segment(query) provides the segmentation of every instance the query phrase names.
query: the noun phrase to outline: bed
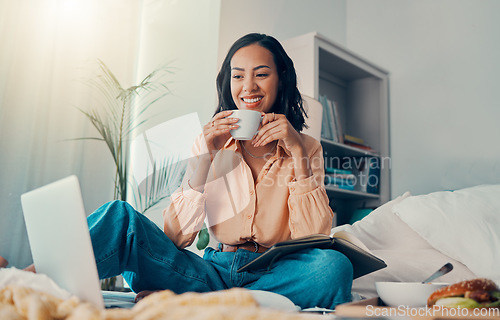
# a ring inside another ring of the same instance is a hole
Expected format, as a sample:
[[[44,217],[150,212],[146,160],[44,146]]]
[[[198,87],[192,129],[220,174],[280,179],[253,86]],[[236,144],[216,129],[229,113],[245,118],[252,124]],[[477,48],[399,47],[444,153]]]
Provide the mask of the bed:
[[[406,193],[379,207],[363,219],[351,225],[344,225],[332,229],[332,233],[342,230],[352,233],[364,243],[371,252],[387,262],[387,267],[357,279],[353,283],[352,293],[354,298],[370,298],[376,296],[375,281],[421,281],[447,262],[452,262],[454,270],[440,278],[439,282],[453,283],[466,279],[485,277],[500,283],[500,189],[500,185],[482,185],[454,191],[445,191],[415,196]],[[263,308],[247,290],[238,288],[210,294],[194,294],[176,295],[168,290],[149,296],[134,310],[98,310],[74,300],[61,301],[50,299],[38,292],[34,293],[25,287],[2,286],[0,280],[0,319],[26,319],[28,314],[40,315],[39,319],[63,319],[193,319],[240,319],[244,318],[273,319],[318,319],[314,315],[284,310]]]

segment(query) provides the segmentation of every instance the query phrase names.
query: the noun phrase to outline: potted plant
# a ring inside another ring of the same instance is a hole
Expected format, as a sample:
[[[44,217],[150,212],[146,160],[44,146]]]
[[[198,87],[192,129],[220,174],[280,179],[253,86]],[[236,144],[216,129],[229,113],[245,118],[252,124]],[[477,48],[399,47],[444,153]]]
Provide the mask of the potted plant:
[[[166,77],[172,74],[171,69],[163,65],[149,74],[138,84],[127,88],[123,88],[116,77],[103,61],[98,60],[100,74],[93,79],[89,79],[88,83],[100,96],[102,103],[87,110],[79,109],[87,118],[97,130],[99,137],[86,137],[80,139],[87,140],[97,140],[105,143],[112,157],[115,166],[114,189],[114,199],[126,201],[129,194],[133,195],[139,211],[143,213],[157,204],[163,199],[169,196],[171,191],[168,187],[169,179],[182,177],[185,169],[182,164],[171,159],[160,159],[158,167],[154,161],[151,173],[143,184],[145,187],[141,188],[135,179],[129,176],[128,155],[130,144],[133,138],[149,119],[146,114],[152,105],[171,92],[166,85]],[[197,247],[200,251],[209,243],[209,235],[206,228],[199,233]],[[116,278],[102,280],[102,288],[106,290],[116,290]]]
[[[125,201],[127,197],[128,182],[127,177],[128,170],[127,159],[128,148],[132,137],[148,120],[143,114],[157,101],[170,93],[164,78],[172,72],[165,66],[160,67],[149,74],[137,85],[127,88],[123,88],[113,73],[102,61],[98,60],[99,68],[101,72],[98,76],[88,81],[90,86],[100,93],[103,104],[87,111],[79,109],[90,121],[101,137],[87,138],[81,138],[102,141],[107,145],[114,162],[116,169],[115,173],[114,198]]]
[[[99,96],[100,103],[86,110],[78,108],[87,118],[97,130],[99,137],[86,137],[80,139],[89,140],[97,140],[105,143],[112,157],[115,166],[114,185],[114,199],[127,201],[128,188],[131,182],[128,172],[129,168],[127,162],[130,143],[133,136],[150,120],[144,115],[152,105],[170,92],[166,84],[166,77],[172,73],[166,66],[159,67],[145,77],[139,84],[124,89],[113,73],[102,60],[98,60],[99,73],[96,77],[89,79],[87,83]],[[110,278],[102,281],[103,289],[110,290],[115,289],[115,278]],[[149,200],[147,204],[151,206],[156,200],[157,192],[151,196],[145,196]],[[166,184],[168,181],[160,181]]]

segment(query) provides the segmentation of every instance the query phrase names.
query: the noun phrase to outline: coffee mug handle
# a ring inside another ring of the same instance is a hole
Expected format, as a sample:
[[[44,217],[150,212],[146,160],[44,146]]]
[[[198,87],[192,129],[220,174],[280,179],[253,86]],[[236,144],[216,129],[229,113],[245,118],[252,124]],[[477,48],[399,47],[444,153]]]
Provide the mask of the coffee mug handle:
[[[261,120],[259,125],[259,129],[257,130],[254,136],[254,137],[259,133],[263,118],[264,118],[264,115],[261,114]]]

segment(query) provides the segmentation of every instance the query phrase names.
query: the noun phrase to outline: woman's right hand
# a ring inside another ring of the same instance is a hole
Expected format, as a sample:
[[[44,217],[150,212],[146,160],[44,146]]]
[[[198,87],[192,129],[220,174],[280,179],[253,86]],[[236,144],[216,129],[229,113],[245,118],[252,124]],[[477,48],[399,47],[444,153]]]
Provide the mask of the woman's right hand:
[[[237,118],[225,118],[233,113],[233,110],[228,110],[217,113],[212,119],[212,120],[203,127],[203,132],[208,149],[212,155],[222,148],[224,144],[231,136],[229,131],[238,128],[239,126],[234,124],[240,120]]]

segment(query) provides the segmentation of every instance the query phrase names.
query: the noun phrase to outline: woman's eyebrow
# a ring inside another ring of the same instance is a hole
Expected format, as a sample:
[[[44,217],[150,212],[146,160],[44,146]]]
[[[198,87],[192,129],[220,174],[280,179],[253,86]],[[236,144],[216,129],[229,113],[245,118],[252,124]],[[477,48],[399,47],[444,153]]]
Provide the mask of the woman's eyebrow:
[[[269,66],[265,65],[262,65],[258,66],[252,69],[254,70],[254,71],[262,68],[266,68],[271,69]]]
[[[267,68],[272,69],[268,66],[266,65],[260,65],[253,68],[254,71],[262,68]],[[244,71],[246,70],[244,68],[236,67],[232,67],[231,70]]]

